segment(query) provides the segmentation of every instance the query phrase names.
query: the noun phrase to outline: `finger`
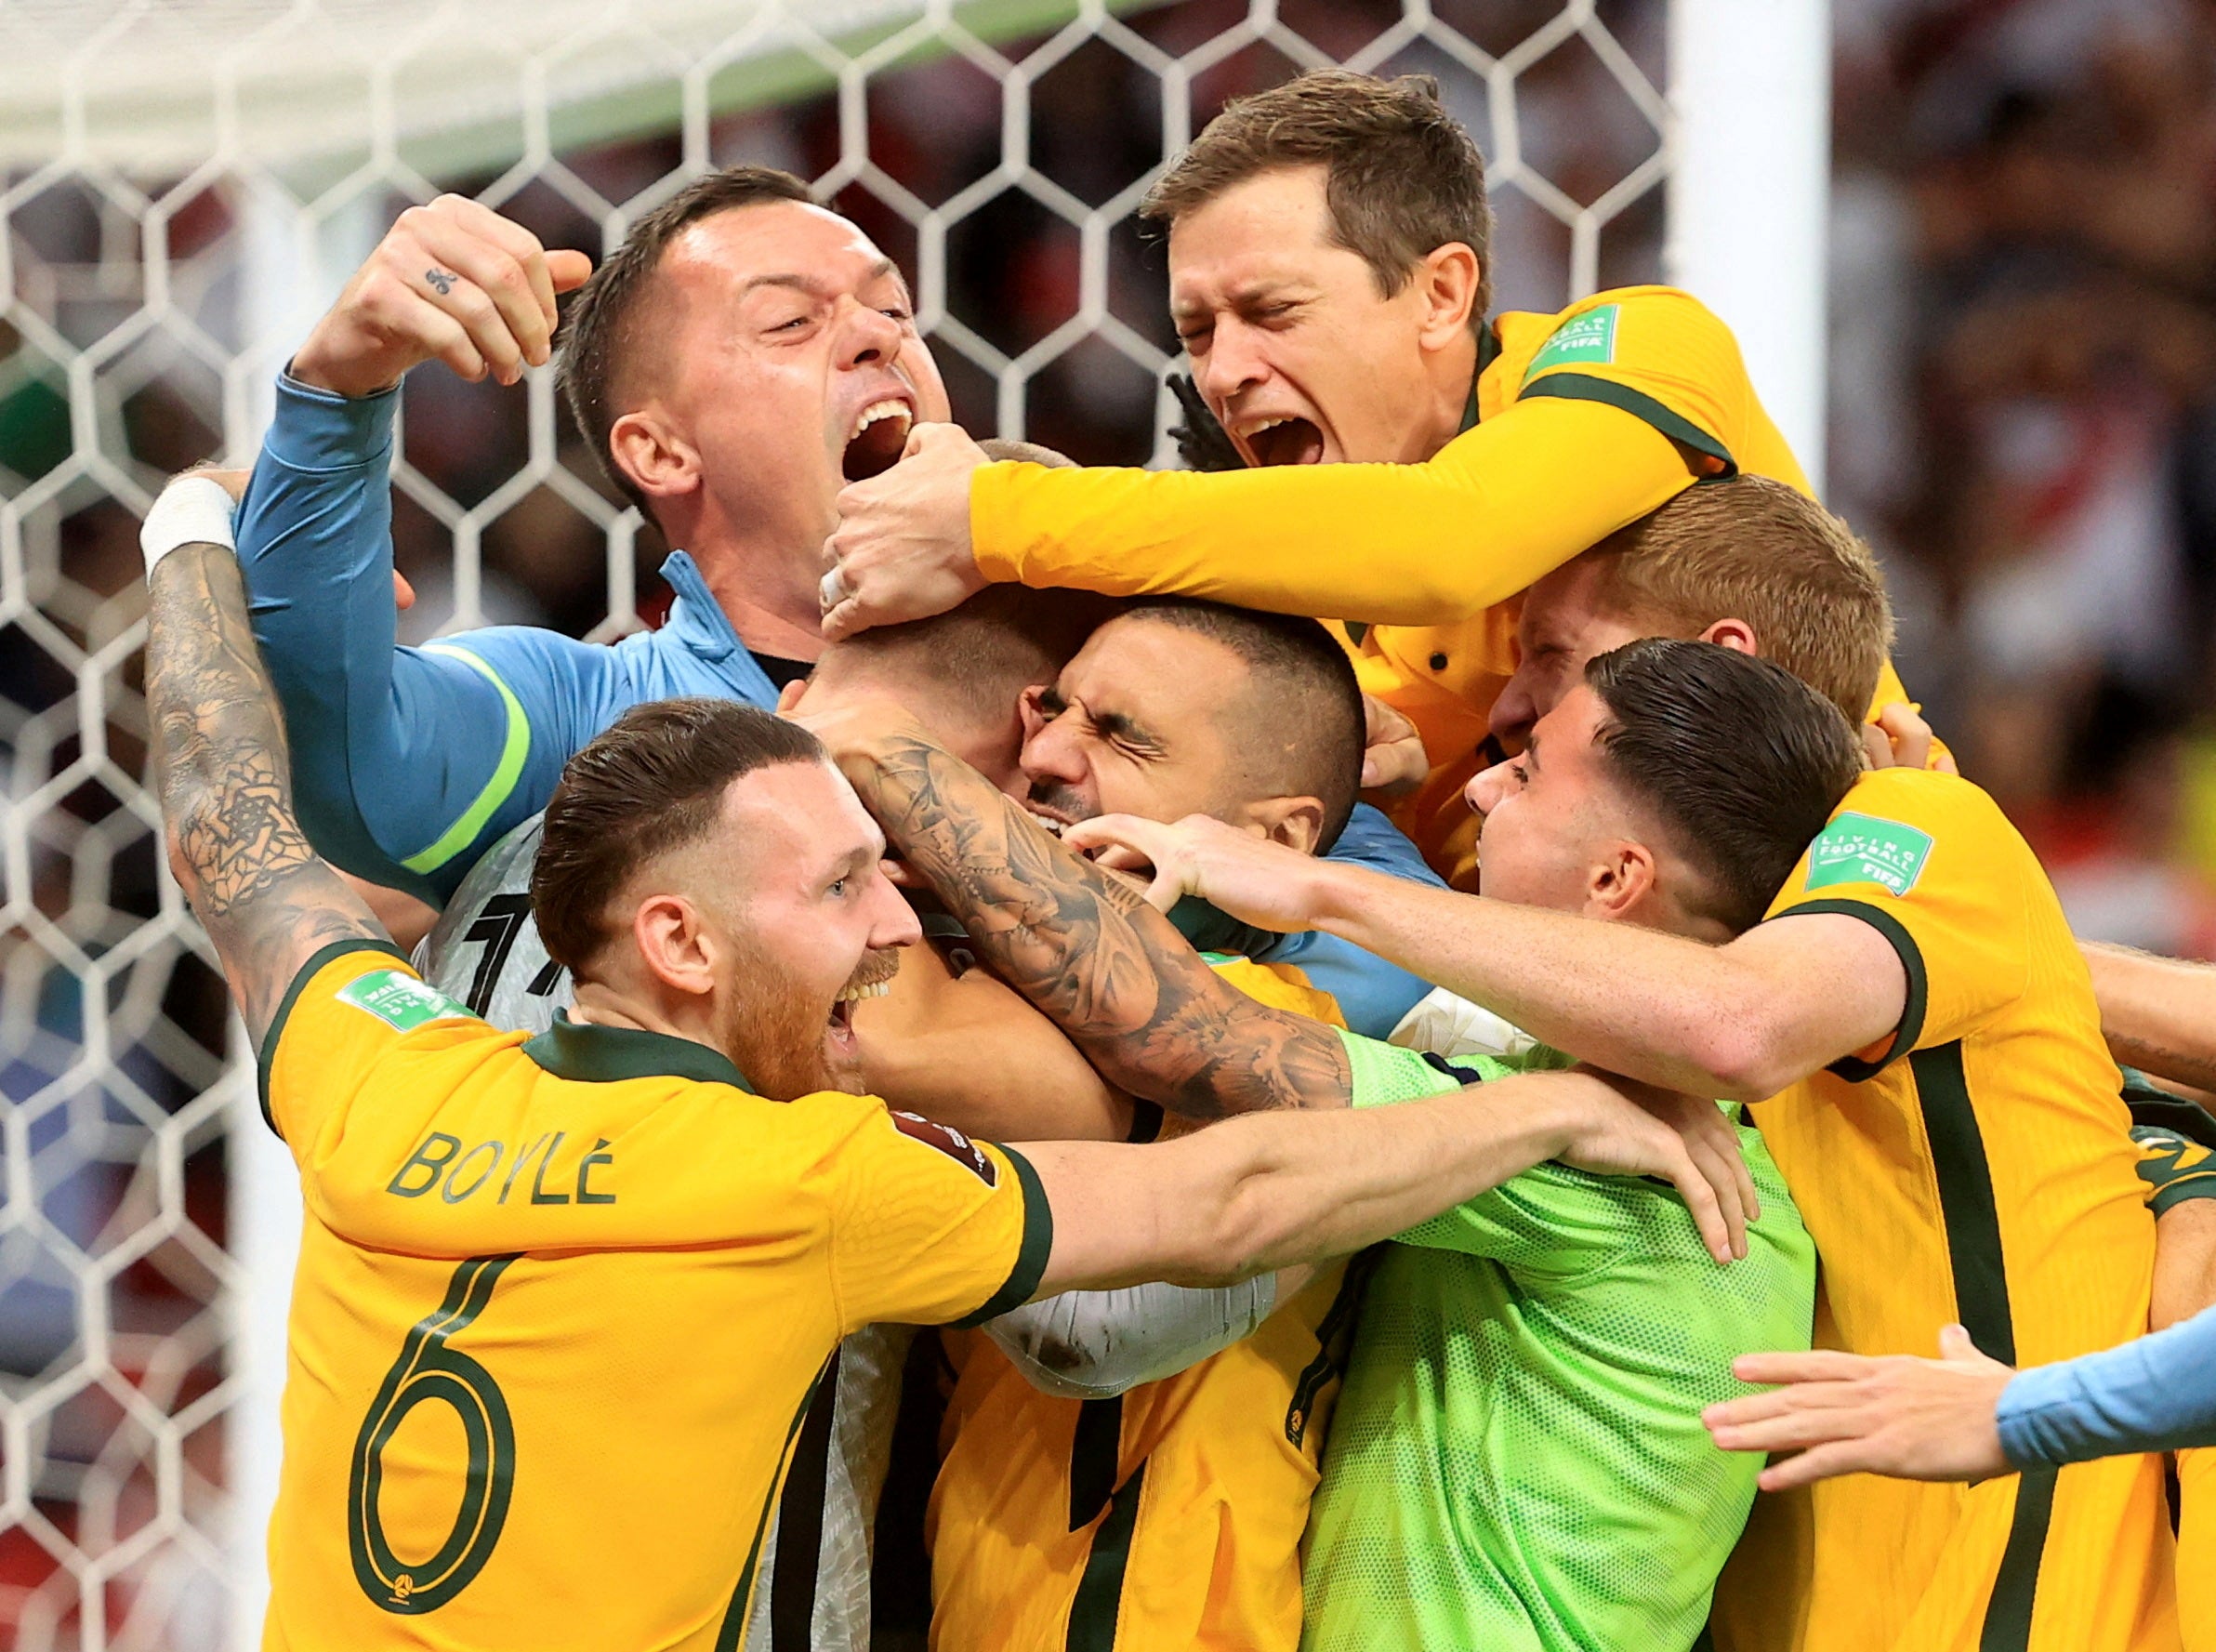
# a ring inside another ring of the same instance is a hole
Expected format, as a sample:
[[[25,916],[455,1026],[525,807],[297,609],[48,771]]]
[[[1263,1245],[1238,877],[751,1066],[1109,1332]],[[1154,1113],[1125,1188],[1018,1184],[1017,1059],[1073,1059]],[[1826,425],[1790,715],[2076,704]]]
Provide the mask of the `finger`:
[[[1834,1351],[1750,1353],[1737,1357],[1733,1364],[1733,1374],[1741,1381],[1755,1384],[1777,1384],[1851,1380],[1871,1374],[1876,1362],[1868,1357]]]
[[[1875,724],[1865,722],[1858,727],[1866,767],[1875,771],[1896,766],[1893,747],[1884,731]]]
[[[1676,1138],[1677,1151],[1667,1156],[1671,1160],[1668,1175],[1685,1201],[1708,1250],[1721,1265],[1735,1261],[1732,1235],[1714,1185],[1687,1151],[1681,1138]]]
[[[477,290],[490,312],[469,298],[462,282],[440,295],[440,301],[463,318],[489,359],[504,366],[512,355],[519,374],[523,361],[536,365],[546,361],[554,320],[542,306],[521,262],[497,244],[445,218],[428,221],[419,236],[427,254]],[[427,272],[416,278],[433,286]]]
[[[826,641],[843,641],[866,629],[874,623],[859,598],[850,595],[824,615],[821,628]]]
[[[1088,855],[1094,864],[1105,869],[1145,874],[1151,879],[1155,870],[1151,860],[1134,850],[1126,847],[1111,845]],[[1065,846],[1076,847],[1069,844],[1065,835]]]
[[[396,569],[393,573],[393,580],[396,609],[402,612],[409,611],[416,603],[416,594],[411,583]]]
[[[570,292],[583,285],[592,273],[593,264],[589,256],[581,251],[570,249],[553,249],[546,254],[547,269],[555,292],[559,294]]]
[[[1942,749],[1932,766],[1935,772],[1959,777],[1960,770],[1951,751]]]
[[[1373,746],[1365,749],[1363,760],[1359,788],[1365,790],[1373,789],[1384,784],[1391,774],[1397,773],[1397,765],[1390,771],[1382,754]]]
[[[395,329],[419,341],[430,358],[444,362],[458,377],[474,383],[486,376],[488,363],[461,323],[425,296],[402,289],[397,300],[383,309],[382,319]]]
[[[1158,911],[1167,914],[1174,907],[1186,892],[1181,879],[1174,871],[1159,868],[1145,892],[1146,901]]]
[[[1866,1438],[1873,1423],[1866,1406],[1829,1406],[1814,1403],[1797,1403],[1772,1415],[1753,1421],[1712,1425],[1709,1431],[1720,1449],[1741,1451],[1778,1451],[1805,1449],[1841,1440]]]
[[[1893,702],[1881,708],[1878,721],[1892,742],[1897,766],[1922,769],[1928,760],[1932,735],[1929,726],[1906,703]]]
[[[490,243],[514,259],[522,271],[550,332],[559,318],[553,297],[558,290],[549,265],[549,255],[536,235],[519,223],[472,198],[449,193],[437,198],[430,206],[449,218],[469,233]],[[564,254],[563,258],[583,258],[582,254]]]
[[[1840,1474],[1860,1472],[1882,1472],[1866,1442],[1850,1439],[1818,1446],[1768,1466],[1758,1478],[1758,1486],[1764,1491],[1786,1490]]]
[[[1070,847],[1087,851],[1110,848],[1127,849],[1154,858],[1154,852],[1163,847],[1158,824],[1145,822],[1126,814],[1108,813],[1071,825],[1063,834],[1063,841]]]
[[[1746,1229],[1749,1221],[1741,1179],[1735,1171],[1736,1153],[1705,1141],[1694,1144],[1693,1155],[1717,1195],[1720,1209],[1729,1233],[1733,1260],[1743,1260],[1748,1254]]]

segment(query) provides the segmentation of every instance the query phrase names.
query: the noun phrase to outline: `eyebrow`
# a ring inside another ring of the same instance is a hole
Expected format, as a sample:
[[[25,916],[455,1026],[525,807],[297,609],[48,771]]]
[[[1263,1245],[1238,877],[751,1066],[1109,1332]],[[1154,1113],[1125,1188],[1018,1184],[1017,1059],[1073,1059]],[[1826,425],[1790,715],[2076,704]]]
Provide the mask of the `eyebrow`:
[[[1540,767],[1538,751],[1539,742],[1535,734],[1527,738],[1525,749],[1522,755],[1523,760],[1530,769],[1536,771]]]

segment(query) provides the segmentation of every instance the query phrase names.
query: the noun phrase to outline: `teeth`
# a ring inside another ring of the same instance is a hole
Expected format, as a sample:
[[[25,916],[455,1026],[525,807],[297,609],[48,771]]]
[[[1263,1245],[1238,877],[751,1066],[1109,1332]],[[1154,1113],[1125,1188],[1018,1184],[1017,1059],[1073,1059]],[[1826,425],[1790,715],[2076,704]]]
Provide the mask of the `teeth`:
[[[890,992],[890,981],[880,981],[873,984],[857,987],[851,986],[842,990],[838,996],[838,1001],[850,1002],[866,998],[882,998]]]
[[[887,399],[871,404],[863,411],[852,429],[850,440],[857,438],[870,426],[883,419],[897,417],[904,423],[911,417],[907,406],[900,400]]]
[[[1260,434],[1291,421],[1291,415],[1263,419],[1247,427],[1245,433],[1249,438]]]

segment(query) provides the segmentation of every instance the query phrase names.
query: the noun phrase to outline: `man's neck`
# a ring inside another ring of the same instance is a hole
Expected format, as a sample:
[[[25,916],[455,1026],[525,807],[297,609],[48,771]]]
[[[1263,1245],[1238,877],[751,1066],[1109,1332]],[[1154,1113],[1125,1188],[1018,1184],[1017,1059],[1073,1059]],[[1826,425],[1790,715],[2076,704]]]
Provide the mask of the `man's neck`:
[[[704,1018],[688,1016],[643,1000],[640,996],[604,983],[579,982],[568,1015],[574,1023],[613,1028],[642,1031],[698,1043],[725,1054]]]
[[[1461,432],[1464,416],[1469,407],[1477,369],[1478,345],[1475,335],[1465,331],[1449,349],[1443,350],[1433,365],[1416,462],[1428,461]]]
[[[692,550],[704,580],[741,641],[751,653],[812,662],[822,651],[820,594],[814,583],[781,577],[785,559],[751,556],[745,551],[727,547],[714,551]],[[773,574],[768,582],[760,575]]]

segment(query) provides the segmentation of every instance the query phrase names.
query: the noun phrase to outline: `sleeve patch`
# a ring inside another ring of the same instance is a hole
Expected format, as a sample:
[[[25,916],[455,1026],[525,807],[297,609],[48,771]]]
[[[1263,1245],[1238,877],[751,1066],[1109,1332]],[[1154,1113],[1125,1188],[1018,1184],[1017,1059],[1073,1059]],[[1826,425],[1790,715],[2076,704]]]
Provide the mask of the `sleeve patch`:
[[[909,1112],[889,1110],[893,1124],[904,1134],[945,1155],[971,1171],[989,1187],[997,1186],[997,1173],[995,1162],[963,1133]]]
[[[1597,307],[1558,326],[1534,358],[1524,375],[1524,384],[1542,371],[1567,365],[1586,366],[1614,363],[1620,306],[1613,303]]]
[[[365,973],[350,982],[336,994],[337,999],[370,1014],[403,1035],[438,1019],[474,1018],[470,1010],[412,975],[394,970],[381,970]]]
[[[1835,885],[1875,882],[1896,897],[1905,897],[1918,882],[1934,841],[1930,834],[1905,824],[1850,812],[1839,815],[1812,841],[1805,888],[1811,891]]]

